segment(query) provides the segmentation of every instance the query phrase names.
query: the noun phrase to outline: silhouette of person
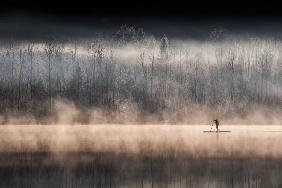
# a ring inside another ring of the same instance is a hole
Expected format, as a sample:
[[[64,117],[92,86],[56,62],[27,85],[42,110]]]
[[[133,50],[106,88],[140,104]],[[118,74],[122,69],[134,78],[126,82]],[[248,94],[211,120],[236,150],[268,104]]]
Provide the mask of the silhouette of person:
[[[218,131],[219,123],[218,119],[214,119],[216,120],[213,120],[216,126],[217,131]]]

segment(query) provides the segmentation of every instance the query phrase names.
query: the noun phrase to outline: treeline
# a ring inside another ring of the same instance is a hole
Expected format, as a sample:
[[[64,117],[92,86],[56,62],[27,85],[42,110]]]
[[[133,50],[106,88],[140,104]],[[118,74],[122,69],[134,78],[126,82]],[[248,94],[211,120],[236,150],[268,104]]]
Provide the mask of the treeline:
[[[228,39],[219,41],[213,40],[204,42],[184,41],[171,41],[165,36],[160,39],[156,39],[151,36],[146,36],[143,30],[130,27],[123,26],[111,39],[95,39],[91,41],[72,41],[65,43],[50,41],[43,43],[2,43],[0,55],[0,113],[4,115],[12,113],[29,113],[40,119],[52,113],[54,100],[61,99],[67,99],[73,102],[78,108],[85,109],[100,108],[110,113],[124,113],[124,104],[133,104],[141,117],[147,114],[157,114],[162,112],[187,113],[196,106],[223,114],[243,114],[253,106],[261,106],[271,109],[280,109],[282,104],[282,45],[281,41],[250,39],[246,41]]]

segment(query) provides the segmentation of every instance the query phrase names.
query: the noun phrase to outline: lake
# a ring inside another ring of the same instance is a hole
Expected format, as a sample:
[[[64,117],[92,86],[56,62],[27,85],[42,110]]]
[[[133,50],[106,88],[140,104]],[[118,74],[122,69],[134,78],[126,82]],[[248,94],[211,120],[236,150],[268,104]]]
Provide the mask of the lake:
[[[221,131],[230,131],[232,132],[211,133],[203,131],[209,131],[211,127],[206,125],[71,125],[6,125],[0,127],[0,187],[122,187],[126,188],[139,187],[207,187],[211,188],[226,187],[282,187],[282,150],[281,146],[282,134],[282,126],[266,125],[224,125],[219,127]]]

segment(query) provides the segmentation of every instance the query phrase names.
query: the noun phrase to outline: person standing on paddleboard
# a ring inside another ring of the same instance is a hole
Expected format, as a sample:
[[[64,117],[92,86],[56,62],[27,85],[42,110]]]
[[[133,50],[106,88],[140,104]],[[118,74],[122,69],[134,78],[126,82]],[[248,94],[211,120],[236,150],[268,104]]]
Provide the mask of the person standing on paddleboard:
[[[218,119],[214,119],[216,120],[213,120],[216,126],[216,129],[218,133],[219,122]]]

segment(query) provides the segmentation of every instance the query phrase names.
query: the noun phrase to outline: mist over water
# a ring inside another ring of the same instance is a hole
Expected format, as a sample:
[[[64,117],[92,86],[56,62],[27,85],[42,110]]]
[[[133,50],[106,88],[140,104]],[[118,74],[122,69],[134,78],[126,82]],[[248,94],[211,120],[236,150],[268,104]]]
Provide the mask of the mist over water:
[[[4,181],[0,181],[0,186],[22,187],[24,185],[31,187],[69,186],[78,187],[171,187],[184,187],[280,187],[281,183],[280,175],[281,171],[281,126],[252,126],[248,125],[244,126],[220,126],[220,130],[228,130],[232,132],[225,133],[204,133],[203,131],[211,130],[209,125],[188,126],[182,125],[175,126],[167,125],[81,125],[74,126],[63,125],[7,125],[1,127],[0,152],[0,174]]]
[[[94,125],[75,126],[61,125],[56,126],[22,125],[17,126],[5,126],[1,127],[0,152],[49,152],[54,153],[63,152],[71,152],[118,153],[141,154],[151,153],[156,156],[161,155],[167,152],[171,152],[180,155],[184,155],[192,157],[273,157],[280,158],[282,154],[280,149],[282,132],[281,126],[277,126],[262,125],[258,126],[252,125],[234,125],[224,125],[220,126],[220,131],[232,131],[230,132],[211,133],[203,131],[216,130],[209,125],[196,125],[192,126],[182,125],[175,126],[167,125]]]

